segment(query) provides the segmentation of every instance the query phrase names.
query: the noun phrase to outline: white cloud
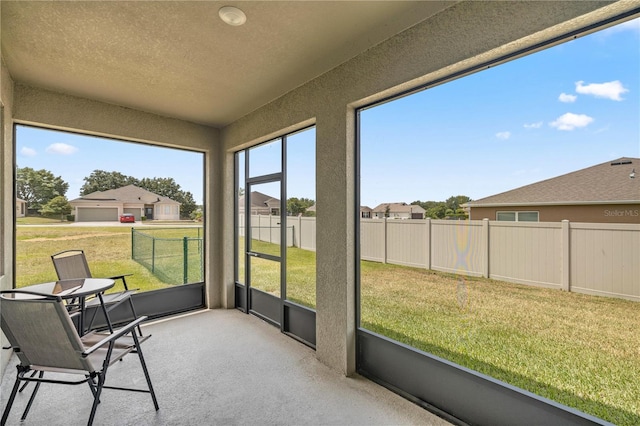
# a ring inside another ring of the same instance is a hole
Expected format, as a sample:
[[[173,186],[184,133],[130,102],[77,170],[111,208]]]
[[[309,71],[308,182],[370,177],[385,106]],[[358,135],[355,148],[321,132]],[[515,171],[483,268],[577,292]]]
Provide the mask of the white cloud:
[[[616,25],[605,30],[599,32],[598,35],[607,36],[621,32],[628,31],[632,31],[640,33],[640,18],[636,18],[636,19],[624,22],[624,23]]]
[[[532,123],[526,123],[524,124],[524,128],[529,129],[534,129],[541,128],[543,124],[542,120],[538,122]]]
[[[46,152],[52,154],[71,155],[79,150],[74,146],[63,143],[54,143],[46,148]]]
[[[32,157],[37,155],[37,154],[36,150],[26,147],[24,147],[20,150],[20,154],[27,157]]]
[[[577,97],[576,95],[561,93],[558,98],[559,101],[561,102],[568,103],[572,103],[576,101]]]
[[[595,120],[591,117],[584,114],[579,114],[567,113],[557,118],[557,119],[549,124],[551,126],[556,128],[559,130],[563,130],[570,131],[580,127],[585,127]]]
[[[500,139],[505,140],[509,139],[511,135],[511,133],[507,131],[503,131],[505,132],[498,132],[496,135],[496,137]]]
[[[576,92],[581,94],[592,95],[599,98],[604,98],[619,101],[624,99],[620,96],[624,93],[628,92],[628,89],[624,88],[621,82],[617,80],[604,83],[593,83],[585,85],[583,81],[576,82]]]

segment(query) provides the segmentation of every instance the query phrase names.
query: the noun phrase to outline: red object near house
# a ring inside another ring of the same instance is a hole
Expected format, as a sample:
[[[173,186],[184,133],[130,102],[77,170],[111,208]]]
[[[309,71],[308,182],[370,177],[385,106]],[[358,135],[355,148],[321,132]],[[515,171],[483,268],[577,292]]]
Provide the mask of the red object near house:
[[[121,214],[119,217],[119,221],[122,223],[134,223],[135,221],[135,216],[132,214]]]

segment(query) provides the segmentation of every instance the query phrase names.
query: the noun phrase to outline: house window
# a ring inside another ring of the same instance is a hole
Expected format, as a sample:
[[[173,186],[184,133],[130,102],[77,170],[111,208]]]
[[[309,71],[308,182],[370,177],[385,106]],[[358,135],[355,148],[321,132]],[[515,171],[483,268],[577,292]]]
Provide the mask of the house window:
[[[362,218],[368,219],[371,218],[371,212],[365,211],[366,212],[362,212]]]
[[[496,213],[496,221],[505,221],[528,222],[539,222],[539,212],[535,211],[502,211]]]

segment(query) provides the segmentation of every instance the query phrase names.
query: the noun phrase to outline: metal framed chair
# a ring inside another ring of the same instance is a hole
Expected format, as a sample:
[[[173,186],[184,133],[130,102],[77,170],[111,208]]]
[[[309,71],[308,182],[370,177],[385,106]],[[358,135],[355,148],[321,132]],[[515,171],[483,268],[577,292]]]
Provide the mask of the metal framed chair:
[[[156,412],[159,407],[135,329],[147,317],[140,317],[112,333],[102,333],[92,332],[80,337],[61,298],[57,296],[35,294],[31,292],[22,292],[18,289],[0,292],[2,307],[0,314],[2,330],[7,337],[19,361],[16,380],[1,419],[1,426],[5,425],[21,382],[36,382],[21,419],[25,419],[34,401],[41,383],[48,383],[73,385],[88,383],[93,396],[93,402],[87,425],[93,423],[103,389],[112,389],[150,393]],[[130,353],[137,353],[146,381],[147,389],[105,386],[105,379],[109,367]],[[44,378],[45,372],[65,373],[84,376],[76,380],[50,379]],[[28,372],[37,372],[37,378],[35,374],[27,376]]]
[[[83,250],[75,249],[60,252],[51,256],[59,280],[82,278],[92,278],[92,276],[87,260]],[[126,282],[126,277],[133,274],[123,274],[104,278],[122,281],[123,289],[118,292],[103,294],[103,303],[107,313],[111,311],[121,304],[127,301],[134,319],[138,318],[137,316],[131,295],[137,292],[137,289],[129,289]],[[101,302],[98,298],[88,299],[83,309],[93,309],[93,314],[88,326],[87,331],[91,330],[97,313],[99,310]],[[141,329],[138,326],[139,336],[145,340],[150,336],[143,336]],[[111,324],[109,318],[105,319],[111,329]],[[68,308],[79,308],[72,305]],[[80,333],[84,333],[83,329]]]

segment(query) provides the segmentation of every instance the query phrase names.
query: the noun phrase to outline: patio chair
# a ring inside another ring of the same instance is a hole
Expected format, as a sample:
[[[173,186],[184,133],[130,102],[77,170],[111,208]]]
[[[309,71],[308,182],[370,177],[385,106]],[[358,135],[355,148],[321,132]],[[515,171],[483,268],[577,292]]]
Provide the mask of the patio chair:
[[[83,250],[75,249],[60,252],[51,256],[59,280],[82,278],[93,278]],[[109,293],[102,295],[103,301],[107,314],[121,304],[127,301],[133,317],[135,320],[137,316],[131,295],[138,291],[135,289],[129,289],[126,282],[126,277],[133,274],[125,274],[123,275],[110,276],[105,278],[122,281],[123,290],[118,292]],[[93,314],[87,328],[87,331],[91,330],[97,313],[100,307],[100,301],[98,297],[87,300],[84,310],[93,308]],[[142,341],[146,340],[149,336],[143,336],[141,329],[138,326],[139,336],[143,337]],[[108,314],[106,320],[109,327],[112,328]],[[80,308],[72,304],[69,309]],[[80,330],[82,334],[86,330]]]
[[[21,382],[36,382],[21,419],[25,419],[33,403],[41,383],[75,385],[87,382],[93,395],[93,400],[88,425],[93,423],[103,389],[112,389],[150,393],[156,412],[159,407],[135,329],[147,317],[141,317],[112,333],[103,333],[92,332],[80,337],[61,298],[57,296],[43,295],[18,290],[0,291],[2,307],[0,315],[2,330],[7,337],[19,361],[16,380],[1,419],[1,426],[5,426]],[[147,384],[147,389],[105,386],[105,380],[108,368],[128,354],[133,352],[137,353]],[[65,373],[64,375],[53,375],[61,378],[44,378],[44,372]],[[74,379],[71,375],[81,375],[85,377]],[[68,415],[68,410],[57,414]],[[28,372],[38,372],[34,374],[27,376]]]

